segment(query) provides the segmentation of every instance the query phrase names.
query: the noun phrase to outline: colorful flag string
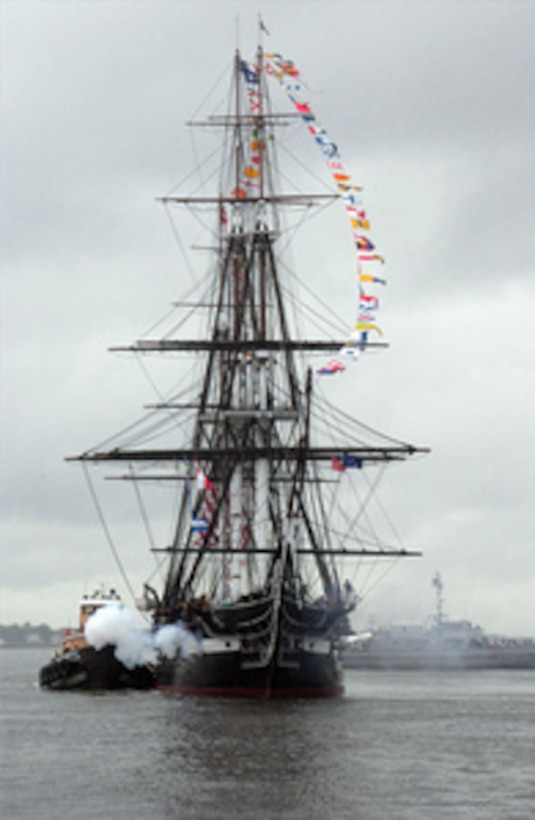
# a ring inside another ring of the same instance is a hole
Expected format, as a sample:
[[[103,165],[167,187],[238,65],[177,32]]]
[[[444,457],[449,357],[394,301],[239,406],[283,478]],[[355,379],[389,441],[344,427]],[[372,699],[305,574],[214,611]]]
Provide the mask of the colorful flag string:
[[[373,284],[386,284],[386,280],[364,270],[363,263],[384,263],[383,257],[378,253],[374,244],[366,233],[370,228],[370,223],[365,212],[360,195],[361,187],[353,183],[350,175],[343,165],[337,144],[329,138],[326,130],[320,125],[309,104],[301,98],[300,73],[293,62],[285,59],[278,53],[265,54],[266,62],[266,71],[277,79],[319,147],[339,191],[347,213],[356,247],[359,300],[357,319],[349,340],[339,352],[343,355],[355,359],[360,351],[365,350],[370,331],[382,335],[382,331],[376,323],[374,312],[379,308],[379,300],[377,296],[368,292],[364,285]],[[343,367],[332,370],[333,361],[317,371],[322,374],[343,371]]]
[[[267,53],[265,57],[265,72],[277,79],[321,151],[344,204],[355,244],[357,260],[358,302],[357,319],[346,343],[339,351],[340,355],[354,360],[366,348],[370,331],[382,336],[382,332],[376,321],[376,311],[380,308],[378,295],[369,292],[369,285],[386,285],[386,280],[369,271],[377,264],[383,264],[384,260],[368,235],[370,224],[360,196],[361,187],[354,184],[342,161],[337,144],[330,139],[327,132],[319,123],[308,102],[304,101],[301,95],[300,73],[293,62],[276,53]],[[253,119],[248,148],[239,177],[239,185],[231,193],[238,199],[245,199],[260,188],[262,147]],[[253,117],[260,112],[260,72],[255,64],[240,60],[239,67],[244,80],[250,113]],[[316,371],[322,375],[343,372],[346,368],[341,362],[333,359]]]

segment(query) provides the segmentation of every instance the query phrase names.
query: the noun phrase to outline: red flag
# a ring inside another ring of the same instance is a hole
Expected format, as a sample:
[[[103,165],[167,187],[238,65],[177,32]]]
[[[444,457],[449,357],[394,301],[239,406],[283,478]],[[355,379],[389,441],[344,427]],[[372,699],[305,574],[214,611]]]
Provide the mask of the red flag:
[[[336,457],[332,457],[331,462],[332,469],[339,472],[344,472],[345,468],[344,464],[342,460]]]

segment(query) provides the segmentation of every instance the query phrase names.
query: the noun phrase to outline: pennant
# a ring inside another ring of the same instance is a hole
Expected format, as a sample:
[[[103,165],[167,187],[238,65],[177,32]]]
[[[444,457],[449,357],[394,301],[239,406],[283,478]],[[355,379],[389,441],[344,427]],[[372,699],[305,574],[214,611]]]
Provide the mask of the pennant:
[[[342,460],[343,465],[344,469],[351,468],[355,468],[359,469],[362,468],[363,462],[361,458],[348,454],[344,454]]]
[[[360,250],[367,250],[371,251],[375,249],[375,245],[366,237],[361,235],[355,234],[354,238],[356,239],[357,248]]]
[[[370,230],[370,223],[368,219],[357,217],[352,217],[350,221],[352,228],[357,229],[359,228],[365,230]]]
[[[386,285],[386,280],[382,279],[383,278],[376,277],[370,274],[360,273],[359,276],[359,282],[368,282],[381,284]]]
[[[338,472],[343,472],[345,471],[345,467],[343,462],[340,458],[334,457],[332,457],[331,462],[332,469]]]
[[[377,261],[384,265],[384,259],[382,256],[359,249],[357,253],[359,261]]]
[[[343,363],[333,359],[331,360],[325,365],[317,370],[316,372],[321,375],[331,375],[336,373],[345,371],[347,369]]]
[[[355,328],[357,330],[375,331],[382,336],[382,332],[378,326],[374,324],[370,323],[357,321]]]
[[[359,295],[359,299],[360,303],[364,303],[367,309],[377,309],[379,305],[379,300],[377,296],[364,293],[361,289]]]
[[[356,196],[348,190],[346,190],[346,192],[342,194],[342,199],[344,202],[348,202],[351,206],[355,206],[358,204],[358,200]]]
[[[340,349],[339,354],[351,358],[356,359],[360,355],[360,351],[357,346],[352,344],[350,346],[349,344],[344,346]]]
[[[323,135],[318,135],[314,137],[316,141],[320,146],[325,155],[329,157],[336,155],[337,151],[337,147],[334,142],[328,139]]]
[[[281,54],[277,53],[266,53],[264,57],[268,60],[275,60],[279,73],[297,77],[299,76],[299,73],[295,67],[292,61],[285,61]]]
[[[370,222],[368,219],[364,210],[358,210],[354,207],[350,206],[345,208],[351,217],[351,223],[353,228],[360,228],[363,230],[370,230]]]
[[[359,304],[359,315],[373,311],[376,311],[378,308],[378,299],[376,299],[375,302],[371,302],[367,303],[360,301]]]
[[[192,532],[205,532],[209,529],[209,524],[207,520],[202,518],[197,518],[193,513],[190,528]]]
[[[254,84],[259,84],[259,77],[258,72],[249,66],[245,60],[241,60],[239,66],[244,76],[247,83]]]
[[[197,488],[200,490],[213,489],[213,485],[201,468],[197,468],[195,472]]]

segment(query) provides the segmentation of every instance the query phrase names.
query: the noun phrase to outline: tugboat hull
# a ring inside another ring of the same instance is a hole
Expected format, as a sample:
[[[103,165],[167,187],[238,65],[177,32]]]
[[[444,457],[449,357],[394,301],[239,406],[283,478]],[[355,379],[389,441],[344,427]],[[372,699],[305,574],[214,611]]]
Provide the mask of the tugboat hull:
[[[155,671],[148,666],[136,667],[129,669],[116,659],[114,653],[115,647],[109,645],[99,650],[89,647],[64,653],[57,656],[40,670],[39,677],[40,685],[44,688],[55,690],[112,690],[129,688],[146,690],[155,687]]]

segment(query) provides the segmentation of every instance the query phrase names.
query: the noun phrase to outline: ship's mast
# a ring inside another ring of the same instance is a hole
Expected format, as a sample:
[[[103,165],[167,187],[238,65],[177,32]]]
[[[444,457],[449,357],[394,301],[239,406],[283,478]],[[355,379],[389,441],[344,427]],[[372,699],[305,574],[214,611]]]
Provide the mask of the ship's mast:
[[[436,621],[438,627],[442,626],[444,614],[443,607],[444,602],[443,593],[444,585],[440,573],[437,572],[434,577],[432,583],[435,590],[436,600]]]

